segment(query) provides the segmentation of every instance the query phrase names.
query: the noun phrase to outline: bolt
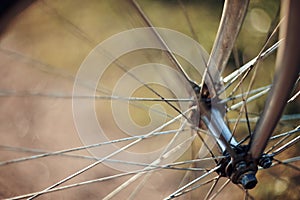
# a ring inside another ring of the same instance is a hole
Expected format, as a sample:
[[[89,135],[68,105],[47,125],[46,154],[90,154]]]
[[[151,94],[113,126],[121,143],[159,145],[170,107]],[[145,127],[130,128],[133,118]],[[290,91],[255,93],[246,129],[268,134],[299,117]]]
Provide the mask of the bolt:
[[[251,171],[249,171],[246,173],[241,175],[239,179],[239,183],[245,188],[243,189],[252,189],[256,186],[257,182],[257,180],[255,176],[255,172]]]
[[[259,161],[259,165],[265,169],[271,167],[272,163],[272,157],[267,155],[263,155],[260,159]]]

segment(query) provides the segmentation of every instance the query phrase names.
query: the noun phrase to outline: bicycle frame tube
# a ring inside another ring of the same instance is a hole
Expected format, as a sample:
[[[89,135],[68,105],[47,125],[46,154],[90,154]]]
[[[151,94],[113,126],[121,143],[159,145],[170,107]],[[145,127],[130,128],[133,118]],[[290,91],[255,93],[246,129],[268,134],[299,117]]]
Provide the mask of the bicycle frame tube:
[[[208,62],[207,70],[204,78],[202,84],[206,84],[210,90],[210,94],[213,98],[217,93],[215,89],[216,85],[218,85],[220,81],[220,77],[227,63],[237,37],[244,20],[248,6],[250,0],[226,0],[224,4],[223,12],[215,41]]]
[[[290,94],[293,89],[294,84],[299,75],[300,69],[300,53],[299,55],[300,39],[299,35],[300,29],[300,25],[299,21],[300,15],[300,0],[286,0],[282,2],[282,14],[286,14],[284,21],[281,27],[280,36],[284,38],[283,44],[279,47],[278,56],[276,62],[276,71],[273,85],[267,99],[265,108],[258,122],[254,131],[254,136],[250,143],[250,148],[249,152],[253,159],[259,159],[265,148],[271,135],[275,128],[281,116]]]
[[[202,86],[205,84],[209,89],[209,93],[213,100],[216,96],[217,98],[218,90],[217,86],[221,79],[221,74],[225,67],[227,63],[233,47],[239,32],[248,8],[249,0],[225,0],[224,7],[218,31],[213,47],[212,51],[208,60],[207,69],[204,75],[203,81],[201,84]],[[218,144],[223,153],[227,150],[233,158],[235,157],[235,153],[231,146],[235,146],[238,144],[232,136],[232,134],[224,121],[222,110],[218,110],[217,108],[204,112],[205,108],[201,108],[201,118],[204,122],[212,135],[215,137]],[[204,92],[203,86],[201,94]],[[217,101],[215,105],[219,104]]]
[[[224,123],[223,117],[218,109],[214,108],[212,108],[209,112],[208,116],[210,116],[210,118],[207,117],[207,114],[202,114],[201,118],[205,124],[206,124],[209,131],[213,136],[215,138],[218,145],[223,153],[227,150],[227,152],[229,152],[232,157],[236,157],[236,153],[232,150],[231,146],[235,146],[239,144],[238,143],[232,135],[232,134],[225,122]],[[203,111],[203,108],[201,108],[201,111]]]

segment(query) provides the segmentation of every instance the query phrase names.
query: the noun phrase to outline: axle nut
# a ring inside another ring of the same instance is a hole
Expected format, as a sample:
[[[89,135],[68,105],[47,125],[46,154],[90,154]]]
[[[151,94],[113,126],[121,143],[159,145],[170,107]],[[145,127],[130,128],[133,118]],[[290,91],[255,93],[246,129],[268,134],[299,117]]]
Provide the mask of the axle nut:
[[[248,172],[242,175],[241,176],[239,180],[239,182],[244,188],[245,189],[252,189],[256,186],[257,182],[256,175],[255,177],[255,172],[251,171]]]

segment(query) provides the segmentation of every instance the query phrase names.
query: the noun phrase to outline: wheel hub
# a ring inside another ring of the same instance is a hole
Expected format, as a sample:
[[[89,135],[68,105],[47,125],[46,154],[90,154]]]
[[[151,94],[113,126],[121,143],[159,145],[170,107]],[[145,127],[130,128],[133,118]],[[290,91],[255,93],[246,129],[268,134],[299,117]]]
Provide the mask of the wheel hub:
[[[258,181],[257,182],[256,174],[258,169],[258,165],[264,167],[262,168],[267,168],[271,166],[272,162],[272,157],[273,156],[264,154],[258,162],[252,159],[250,155],[247,153],[248,149],[248,146],[243,146],[241,145],[234,148],[235,153],[236,151],[236,156],[234,157],[230,157],[230,155],[226,152],[223,154],[227,157],[223,159],[219,162],[220,168],[217,172],[221,175],[221,176],[230,178],[233,183],[242,185],[244,189],[253,189],[256,185]]]

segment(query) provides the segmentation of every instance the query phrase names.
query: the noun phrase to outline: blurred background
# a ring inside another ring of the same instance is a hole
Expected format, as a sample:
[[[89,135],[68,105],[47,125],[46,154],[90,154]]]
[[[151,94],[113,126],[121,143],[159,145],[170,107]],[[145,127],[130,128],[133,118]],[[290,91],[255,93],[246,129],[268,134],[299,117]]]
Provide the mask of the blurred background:
[[[83,1],[77,0],[47,0],[37,1],[8,1],[1,6],[0,35],[0,159],[0,198],[6,198],[42,190],[59,180],[94,162],[94,157],[86,150],[77,151],[67,156],[54,156],[7,164],[5,161],[38,154],[76,147],[83,145],[73,121],[72,104],[72,90],[77,71],[84,60],[96,45],[113,35],[134,28],[145,27],[146,24],[141,15],[129,0],[100,1],[96,0]],[[210,52],[216,35],[223,6],[223,1],[215,0],[157,0],[153,1],[137,0],[139,5],[154,26],[172,29],[184,33],[199,42],[208,53]],[[258,55],[272,31],[279,21],[280,0],[251,0],[248,13],[224,75],[225,76]],[[296,162],[297,170],[282,165],[258,173],[259,184],[249,193],[256,199],[299,199],[299,163]],[[117,179],[82,186],[41,196],[40,199],[99,199],[104,197],[129,177],[122,177]],[[144,192],[137,194],[136,199],[161,199],[175,189],[182,180],[183,174],[170,172],[164,174],[159,172],[149,183]],[[151,62],[157,62],[168,65],[170,61],[164,53],[158,51],[150,50],[126,55],[121,59],[128,67]],[[105,131],[114,133],[110,139],[115,139],[118,131],[112,120],[110,100],[102,100],[95,103],[98,120],[105,124]],[[260,63],[254,88],[271,84],[276,53],[274,53]],[[99,95],[111,95],[111,91],[118,80],[125,74],[113,64],[99,82]],[[70,184],[120,173],[116,170],[102,164],[67,182]],[[134,120],[141,126],[149,124],[150,119],[147,112],[130,107]],[[248,105],[249,117],[255,119],[261,112],[266,97],[262,96],[259,100]],[[244,194],[240,188],[233,185],[228,187],[220,198],[242,199]],[[299,119],[280,122],[275,132],[285,132],[297,127]],[[202,77],[182,59],[178,58],[184,63],[185,71],[199,84]],[[300,109],[299,98],[286,108],[285,115],[298,114]],[[238,138],[248,133],[247,123],[241,123],[237,128],[236,134]],[[206,195],[196,189],[192,194],[182,197],[186,199],[203,199]],[[280,155],[283,157],[299,155],[299,144]],[[118,194],[114,199],[125,199],[136,184],[132,184],[129,189]],[[151,96],[143,88],[134,95]],[[227,117],[235,119],[240,112],[233,110]],[[267,47],[279,40],[277,32]],[[187,158],[190,152],[194,151],[192,146],[181,159]],[[173,96],[157,85],[157,90],[161,90],[163,94]],[[162,105],[168,114],[175,112]],[[231,86],[226,93],[230,93],[235,86]],[[249,84],[250,78],[245,80],[245,85]],[[233,129],[234,123],[229,122],[229,126]],[[157,76],[157,71],[148,76]],[[251,123],[252,131],[255,123]],[[192,144],[197,145],[199,141]],[[152,106],[152,102],[147,106]]]

